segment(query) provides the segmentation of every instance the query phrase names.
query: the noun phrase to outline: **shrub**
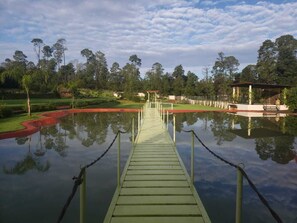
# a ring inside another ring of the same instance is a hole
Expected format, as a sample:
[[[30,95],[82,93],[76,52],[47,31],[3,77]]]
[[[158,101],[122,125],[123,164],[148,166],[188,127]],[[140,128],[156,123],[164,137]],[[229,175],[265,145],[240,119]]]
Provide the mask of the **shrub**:
[[[292,88],[288,91],[287,104],[288,105],[290,110],[295,111],[297,110],[297,87],[293,87],[295,88]]]
[[[9,117],[11,116],[13,112],[12,113],[12,109],[6,106],[4,105],[6,104],[1,104],[0,102],[0,118],[4,118]]]

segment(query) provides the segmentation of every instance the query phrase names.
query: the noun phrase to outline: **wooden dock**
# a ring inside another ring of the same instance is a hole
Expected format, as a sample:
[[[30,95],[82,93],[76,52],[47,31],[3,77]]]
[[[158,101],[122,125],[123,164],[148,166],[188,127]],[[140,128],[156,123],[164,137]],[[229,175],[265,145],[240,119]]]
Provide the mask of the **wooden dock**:
[[[155,108],[147,108],[144,116],[143,123],[122,175],[121,180],[121,185],[117,188],[105,218],[104,223],[172,223],[176,222],[181,223],[210,223],[207,213],[195,189],[192,185],[188,174],[176,150],[176,147]]]

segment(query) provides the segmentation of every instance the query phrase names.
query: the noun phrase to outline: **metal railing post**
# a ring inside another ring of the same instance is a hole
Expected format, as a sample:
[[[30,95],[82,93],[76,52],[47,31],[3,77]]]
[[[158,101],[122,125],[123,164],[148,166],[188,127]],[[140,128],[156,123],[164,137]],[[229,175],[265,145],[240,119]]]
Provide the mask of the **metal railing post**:
[[[176,125],[175,127],[176,123],[174,122],[176,122],[175,118],[175,114],[173,114],[173,140],[175,145],[176,141],[176,137],[175,133],[176,129]]]
[[[86,168],[84,168],[83,171],[82,178],[82,182],[80,186],[80,223],[85,223],[86,221]]]
[[[122,133],[118,132],[118,149],[117,164],[117,186],[120,187],[120,138],[121,134]]]
[[[192,135],[191,146],[191,178],[192,186],[194,186],[194,133],[192,130],[191,135]]]
[[[242,215],[242,193],[243,181],[243,177],[241,172],[239,168],[237,168],[237,184],[236,201],[236,223],[241,223]]]
[[[138,110],[138,134],[140,130],[140,112]]]
[[[134,128],[134,116],[132,119],[132,145],[134,146],[135,133]]]
[[[169,120],[169,113],[167,109],[167,124],[166,122],[167,126],[167,130],[168,130],[169,122],[168,124]]]
[[[143,108],[141,108],[140,111],[140,125],[142,125],[143,119]]]

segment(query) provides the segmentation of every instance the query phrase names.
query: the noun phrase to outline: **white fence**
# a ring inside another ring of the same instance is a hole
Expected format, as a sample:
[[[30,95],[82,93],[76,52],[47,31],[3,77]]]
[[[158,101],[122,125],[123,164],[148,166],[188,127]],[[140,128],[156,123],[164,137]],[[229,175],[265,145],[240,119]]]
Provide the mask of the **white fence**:
[[[196,104],[200,105],[207,106],[215,107],[223,109],[228,109],[229,102],[225,101],[221,101],[209,100],[196,100],[188,99],[189,103],[192,104]]]

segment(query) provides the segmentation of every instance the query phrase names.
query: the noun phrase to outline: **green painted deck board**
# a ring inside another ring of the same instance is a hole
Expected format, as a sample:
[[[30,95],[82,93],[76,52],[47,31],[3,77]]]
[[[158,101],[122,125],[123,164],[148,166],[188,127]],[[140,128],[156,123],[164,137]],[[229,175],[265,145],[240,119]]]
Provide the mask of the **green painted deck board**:
[[[189,186],[188,182],[184,181],[124,181],[123,186],[124,187],[160,187],[189,187]]]
[[[201,216],[200,210],[198,209],[197,205],[119,205],[115,207],[114,216]]]
[[[173,170],[173,169],[177,170],[181,170],[183,169],[179,166],[173,165],[174,166],[170,165],[154,165],[156,166],[149,165],[143,166],[145,165],[141,166],[138,166],[130,165],[128,169],[129,170]]]
[[[116,191],[104,221],[104,223],[178,223],[211,223],[195,189],[191,186],[190,179],[182,162],[176,150],[175,146],[166,129],[161,123],[160,118],[154,108],[147,110],[139,134],[136,139],[134,147],[132,150],[121,179],[121,186]]]
[[[131,161],[139,162],[140,161],[153,162],[157,162],[166,161],[164,162],[169,161],[175,161],[175,162],[179,160],[176,158],[132,158]]]
[[[175,196],[177,195],[165,196],[156,195],[152,196],[151,195],[149,196],[119,196],[119,198],[117,204],[120,205],[128,205],[149,204],[153,205],[160,204],[192,204],[192,205],[196,204],[196,202],[193,196],[189,195],[183,195]]]
[[[170,154],[134,154],[133,158],[176,158],[176,155],[172,153]]]
[[[170,165],[171,166],[180,166],[180,164],[181,163],[172,161],[162,162],[148,162],[142,161],[144,162],[130,162],[130,166],[161,166],[165,165],[166,166]]]
[[[129,170],[128,168],[127,175],[182,175],[184,174],[183,170],[159,170],[161,169],[153,170],[155,169],[147,170]]]
[[[193,192],[189,189],[191,188],[173,188],[169,187],[165,188],[162,187],[158,188],[151,187],[147,188],[122,188],[120,194],[121,195],[191,195],[192,193]]]
[[[112,218],[112,219],[111,223],[204,223],[204,222],[203,218],[199,216],[195,217],[180,217],[174,216],[176,217],[116,217]]]
[[[127,175],[125,178],[126,181],[133,180],[131,181],[139,180],[143,181],[144,180],[183,180],[187,181],[186,176],[182,175]]]

